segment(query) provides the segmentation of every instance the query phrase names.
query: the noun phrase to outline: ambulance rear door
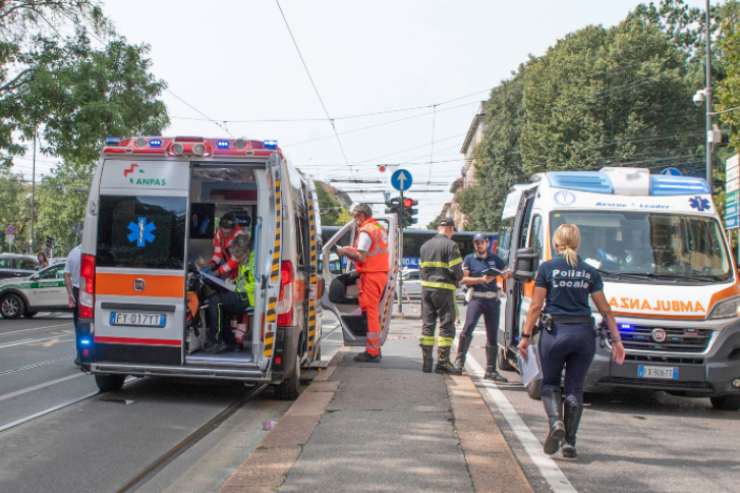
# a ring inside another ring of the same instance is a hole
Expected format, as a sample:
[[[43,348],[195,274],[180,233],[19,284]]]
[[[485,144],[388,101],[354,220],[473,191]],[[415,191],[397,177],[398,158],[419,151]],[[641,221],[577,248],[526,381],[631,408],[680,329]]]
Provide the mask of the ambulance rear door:
[[[349,346],[366,346],[367,322],[360,309],[358,302],[359,290],[357,281],[359,276],[352,260],[336,255],[336,247],[352,245],[358,229],[353,221],[340,228],[334,236],[327,241],[322,250],[322,274],[326,288],[322,298],[322,306],[336,315],[342,328],[344,343]],[[397,279],[400,248],[399,239],[398,220],[395,214],[374,218],[387,228],[389,259],[388,279],[379,307],[381,331],[381,344],[385,342],[390,329]]]
[[[149,160],[119,158],[104,160],[97,211],[97,220],[94,291],[94,357],[96,362],[111,362],[132,364],[179,365],[183,362],[183,344],[185,305],[186,246],[190,169],[189,162],[182,160]]]

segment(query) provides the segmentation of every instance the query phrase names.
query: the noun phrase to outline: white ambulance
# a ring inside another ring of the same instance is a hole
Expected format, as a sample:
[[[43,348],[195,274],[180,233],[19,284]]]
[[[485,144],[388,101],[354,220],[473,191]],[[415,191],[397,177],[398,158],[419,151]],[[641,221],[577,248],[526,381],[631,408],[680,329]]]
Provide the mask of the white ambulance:
[[[606,168],[592,172],[549,172],[535,175],[531,183],[516,185],[507,198],[503,212],[503,225],[498,252],[515,272],[514,278],[507,282],[504,289],[499,334],[499,365],[505,369],[515,366],[516,348],[534,288],[533,277],[539,262],[553,258],[552,234],[561,223],[577,224],[581,232],[580,256],[586,262],[598,269],[604,281],[604,292],[615,314],[627,354],[624,366],[614,364],[610,357],[610,343],[605,329],[597,328],[597,353],[586,380],[587,390],[632,387],[662,390],[681,395],[709,396],[714,407],[724,409],[740,409],[740,287],[737,269],[717,211],[712,201],[706,182],[699,178],[651,174],[645,168]],[[600,327],[600,317],[594,306],[594,317]]]
[[[84,224],[80,297],[81,334],[77,341],[83,370],[93,373],[101,390],[119,389],[127,375],[211,378],[274,384],[280,397],[291,399],[297,396],[301,368],[320,358],[321,319],[319,302],[324,292],[319,260],[321,237],[318,202],[313,182],[288,163],[274,141],[188,137],[134,137],[107,141],[91,185]],[[241,334],[236,351],[212,354],[204,350],[208,295],[229,288],[196,268],[198,259],[211,259],[218,219],[233,211],[252,234],[256,281],[254,306],[236,318],[225,321],[226,329]],[[357,333],[348,343],[364,344],[362,334]]]

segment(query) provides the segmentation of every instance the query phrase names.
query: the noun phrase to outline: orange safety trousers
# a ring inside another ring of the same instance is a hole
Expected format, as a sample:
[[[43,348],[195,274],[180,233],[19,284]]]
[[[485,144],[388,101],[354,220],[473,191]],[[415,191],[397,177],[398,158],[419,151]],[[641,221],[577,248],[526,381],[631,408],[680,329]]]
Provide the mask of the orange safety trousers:
[[[361,272],[359,282],[359,305],[362,311],[366,312],[368,326],[366,350],[369,355],[376,356],[380,354],[381,341],[380,336],[381,329],[380,322],[380,306],[381,300],[389,275],[385,272]]]

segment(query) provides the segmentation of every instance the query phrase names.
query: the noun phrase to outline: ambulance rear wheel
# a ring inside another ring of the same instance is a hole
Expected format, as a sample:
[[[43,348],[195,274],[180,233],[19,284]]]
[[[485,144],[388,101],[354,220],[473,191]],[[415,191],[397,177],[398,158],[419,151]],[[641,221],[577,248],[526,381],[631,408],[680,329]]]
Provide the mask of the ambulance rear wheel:
[[[25,303],[20,295],[13,293],[9,293],[0,299],[0,314],[6,319],[18,319],[25,311]]]
[[[96,383],[100,391],[103,392],[117,391],[121,389],[125,380],[126,375],[111,374],[96,374],[95,377]]]
[[[511,364],[506,356],[506,349],[499,348],[497,352],[497,358],[496,365],[499,370],[508,371],[513,371],[517,369]]]
[[[299,355],[296,358],[293,371],[289,377],[275,387],[275,394],[278,399],[283,400],[295,400],[299,396],[300,390],[300,375],[301,373],[300,368],[301,364]]]

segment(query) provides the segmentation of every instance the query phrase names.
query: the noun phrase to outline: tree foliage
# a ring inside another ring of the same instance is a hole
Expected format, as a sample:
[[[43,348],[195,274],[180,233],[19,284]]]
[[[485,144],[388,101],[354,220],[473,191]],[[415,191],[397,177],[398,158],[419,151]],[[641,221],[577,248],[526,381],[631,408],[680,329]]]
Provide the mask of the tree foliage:
[[[326,226],[339,225],[343,225],[352,220],[348,208],[348,204],[343,203],[335,189],[326,183],[319,181],[315,182],[319,204],[321,223]]]
[[[721,120],[727,126],[730,136],[730,142],[736,152],[740,153],[740,3],[736,0],[729,0],[722,6],[719,49],[720,53],[720,61],[725,73],[724,79],[719,82],[717,91],[718,99],[717,111],[721,112]]]

